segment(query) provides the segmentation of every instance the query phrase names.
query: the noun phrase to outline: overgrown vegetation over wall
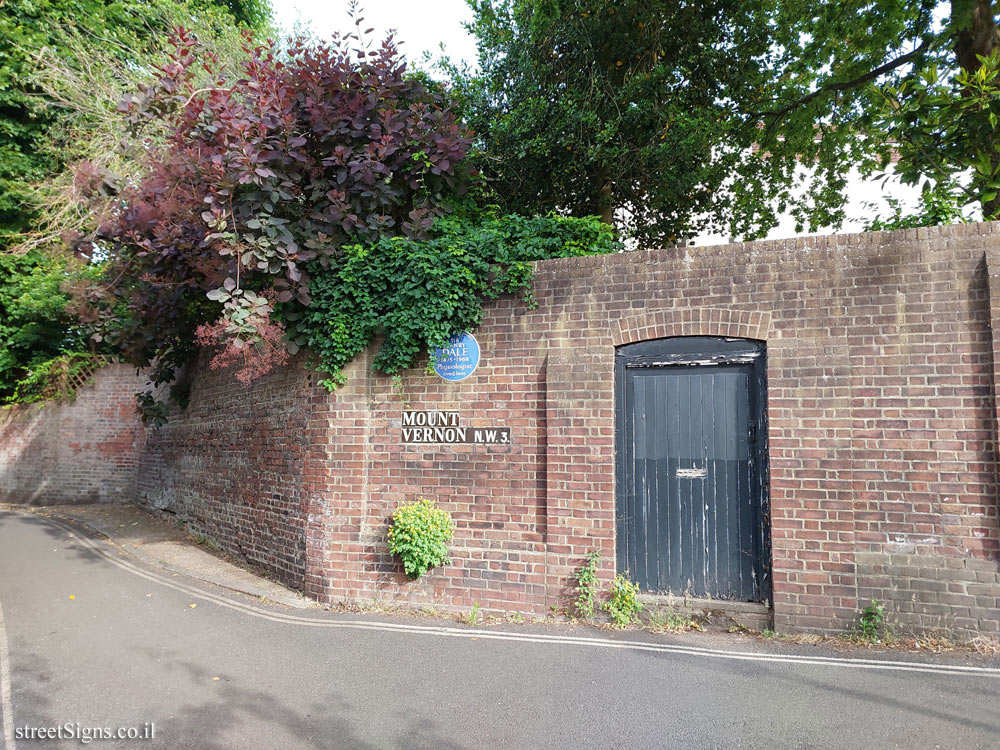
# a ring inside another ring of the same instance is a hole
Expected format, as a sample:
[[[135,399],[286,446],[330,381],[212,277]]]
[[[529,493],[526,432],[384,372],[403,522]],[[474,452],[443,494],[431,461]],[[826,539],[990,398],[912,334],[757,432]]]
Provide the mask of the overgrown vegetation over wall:
[[[270,8],[264,0],[117,0],[110,2],[87,0],[8,0],[0,12],[0,402],[31,400],[52,389],[42,383],[60,368],[72,369],[98,352],[110,353],[108,342],[90,337],[93,332],[72,297],[99,277],[101,268],[73,257],[66,249],[78,236],[93,232],[100,220],[116,207],[121,188],[141,177],[145,156],[151,146],[163,142],[162,122],[131,133],[128,122],[116,108],[125,93],[147,82],[152,71],[165,60],[164,49],[170,27],[178,24],[193,27],[223,60],[240,47],[234,20],[262,29],[269,28]]]
[[[261,376],[305,345],[332,386],[342,381],[341,368],[380,333],[385,341],[375,366],[390,373],[413,364],[420,353],[443,342],[455,331],[478,324],[483,299],[530,290],[529,260],[616,250],[611,228],[589,219],[504,217],[482,206],[482,189],[466,161],[470,138],[454,113],[446,90],[418,75],[410,75],[392,40],[372,48],[359,32],[334,36],[330,44],[293,41],[287,50],[246,37],[240,72],[227,71],[193,36],[178,28],[173,52],[150,86],[128,98],[125,108],[132,121],[166,120],[166,143],[150,153],[142,181],[124,192],[120,203],[93,235],[75,238],[80,252],[110,256],[101,279],[78,291],[96,334],[138,367],[149,367],[153,387],[170,382],[200,344],[217,348],[213,366],[235,366],[244,383]],[[163,412],[148,395],[139,402],[153,419]],[[196,71],[208,69],[215,84],[200,87]],[[185,400],[182,383],[172,394]]]
[[[140,68],[155,53],[172,24],[197,25],[211,35],[235,22],[266,29],[270,20],[270,6],[265,0],[5,0],[0,16],[0,253],[33,235],[39,207],[35,191],[39,183],[52,177],[71,161],[85,143],[68,143],[60,134],[65,102],[50,96],[53,92],[36,78],[40,71],[39,57],[59,61],[63,68],[99,78],[106,74],[100,63],[107,60]],[[99,113],[99,88],[91,88],[90,115]],[[68,154],[60,147],[71,146]]]
[[[184,404],[189,384],[175,378],[199,348],[211,349],[214,367],[234,368],[243,384],[283,365],[303,347],[329,387],[342,383],[343,366],[376,337],[384,343],[373,364],[389,374],[412,365],[452,333],[478,324],[483,301],[505,294],[531,295],[528,260],[619,250],[618,238],[640,246],[680,244],[703,229],[727,229],[732,236],[759,237],[787,213],[812,230],[841,222],[848,174],[872,176],[891,162],[905,181],[925,186],[922,209],[873,219],[870,228],[961,222],[964,203],[978,203],[987,219],[1000,210],[1000,165],[996,125],[1000,112],[1000,34],[993,3],[873,2],[846,14],[840,2],[722,0],[693,6],[626,0],[470,0],[480,65],[476,71],[445,63],[446,82],[409,68],[392,39],[371,41],[353,1],[354,29],[325,40],[272,39],[267,0],[9,0],[1,20],[0,146],[0,251],[14,247],[28,259],[0,269],[0,344],[0,398],[12,397],[17,381],[37,382],[58,357],[107,352],[151,372],[151,388],[138,401],[148,417],[161,422],[166,411],[151,394],[168,382],[172,398]]]
[[[536,307],[512,295],[488,303],[476,334],[483,354],[474,376],[453,384],[416,368],[400,373],[409,408],[402,405],[394,379],[370,372],[373,349],[348,364],[346,385],[328,394],[296,360],[244,387],[229,372],[196,366],[189,408],[169,407],[168,423],[136,445],[127,432],[142,435],[133,407],[138,380],[126,365],[105,367],[73,402],[0,410],[0,495],[26,502],[65,502],[76,498],[129,499],[174,512],[197,530],[327,603],[377,599],[419,606],[543,616],[555,607],[584,617],[604,603],[616,572],[615,543],[615,346],[662,336],[720,336],[766,341],[773,589],[775,628],[842,634],[875,598],[898,633],[945,631],[962,638],[998,633],[1000,526],[996,512],[996,399],[1000,302],[988,283],[1000,270],[1000,233],[993,223],[932,229],[717,246],[693,254],[685,248],[548,261],[534,265]],[[421,497],[432,500],[455,521],[448,562],[411,581],[387,542],[388,522],[397,508]],[[407,444],[402,440],[400,414],[404,408],[459,412],[462,426],[510,428],[509,444]],[[626,623],[635,613],[635,600],[621,583],[613,606]],[[801,289],[789,294],[789,275]],[[921,310],[938,322],[928,327]]]
[[[372,366],[392,376],[415,365],[420,354],[443,344],[454,332],[476,328],[482,317],[482,302],[506,293],[519,294],[531,301],[532,290],[531,261],[541,258],[567,257],[614,251],[616,247],[610,228],[595,219],[544,217],[531,219],[515,215],[500,216],[485,214],[471,217],[455,215],[436,221],[423,239],[388,237],[367,245],[349,245],[324,268],[314,262],[311,305],[302,312],[296,328],[328,377],[324,382],[329,388],[343,383],[343,367],[372,342],[379,333],[384,333]]]

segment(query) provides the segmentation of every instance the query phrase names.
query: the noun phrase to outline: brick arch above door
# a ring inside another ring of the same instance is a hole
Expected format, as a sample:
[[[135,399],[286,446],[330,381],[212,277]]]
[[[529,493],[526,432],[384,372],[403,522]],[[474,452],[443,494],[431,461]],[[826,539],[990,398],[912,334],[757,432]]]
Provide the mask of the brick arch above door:
[[[639,311],[625,315],[612,325],[611,338],[615,347],[643,340],[680,336],[720,336],[761,340],[767,340],[770,332],[771,316],[769,312],[700,307],[651,311]]]

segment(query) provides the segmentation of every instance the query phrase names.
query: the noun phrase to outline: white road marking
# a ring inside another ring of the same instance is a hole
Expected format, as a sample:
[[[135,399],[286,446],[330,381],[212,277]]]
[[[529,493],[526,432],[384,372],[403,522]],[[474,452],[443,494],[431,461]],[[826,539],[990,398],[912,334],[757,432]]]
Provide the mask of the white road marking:
[[[4,745],[7,750],[16,750],[14,735],[14,728],[11,689],[11,673],[5,624],[2,606],[0,604],[0,718],[2,722]]]
[[[666,653],[754,662],[777,663],[890,671],[911,672],[958,676],[1000,678],[1000,668],[904,661],[748,652],[632,640],[520,633],[511,631],[473,630],[440,626],[427,626],[354,620],[320,619],[269,611],[176,581],[145,570],[108,552],[106,546],[81,536],[71,526],[53,518],[42,517],[48,522],[59,527],[77,543],[94,552],[113,565],[140,577],[205,601],[258,618],[280,623],[323,628],[369,630],[480,640],[496,640]],[[24,515],[18,511],[8,511]]]

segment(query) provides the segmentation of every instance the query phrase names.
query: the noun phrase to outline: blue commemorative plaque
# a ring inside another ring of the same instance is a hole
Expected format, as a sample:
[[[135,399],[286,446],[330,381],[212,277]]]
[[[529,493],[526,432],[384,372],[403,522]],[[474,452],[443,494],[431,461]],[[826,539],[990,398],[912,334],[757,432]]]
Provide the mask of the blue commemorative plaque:
[[[444,347],[437,348],[433,353],[434,371],[444,380],[454,382],[461,381],[473,374],[479,364],[480,356],[480,347],[475,337],[466,331],[452,336]]]

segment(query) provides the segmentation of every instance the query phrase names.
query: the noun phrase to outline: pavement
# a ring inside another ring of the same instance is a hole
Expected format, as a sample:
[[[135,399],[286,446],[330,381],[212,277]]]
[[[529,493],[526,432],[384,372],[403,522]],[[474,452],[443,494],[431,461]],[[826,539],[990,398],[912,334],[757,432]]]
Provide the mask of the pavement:
[[[442,748],[995,748],[1000,746],[1000,660],[960,651],[932,657],[912,653],[859,651],[841,653],[819,646],[779,644],[721,634],[604,633],[591,628],[532,624],[478,628],[427,619],[344,613],[291,605],[232,587],[234,573],[202,560],[196,569],[184,568],[189,555],[166,549],[170,538],[154,542],[120,517],[102,516],[101,506],[92,506],[91,527],[63,517],[0,508],[0,714],[4,749],[86,747],[79,739],[25,739],[39,731],[79,735],[130,728],[153,739],[100,739],[89,744],[99,748]],[[91,528],[103,523],[112,541]]]

